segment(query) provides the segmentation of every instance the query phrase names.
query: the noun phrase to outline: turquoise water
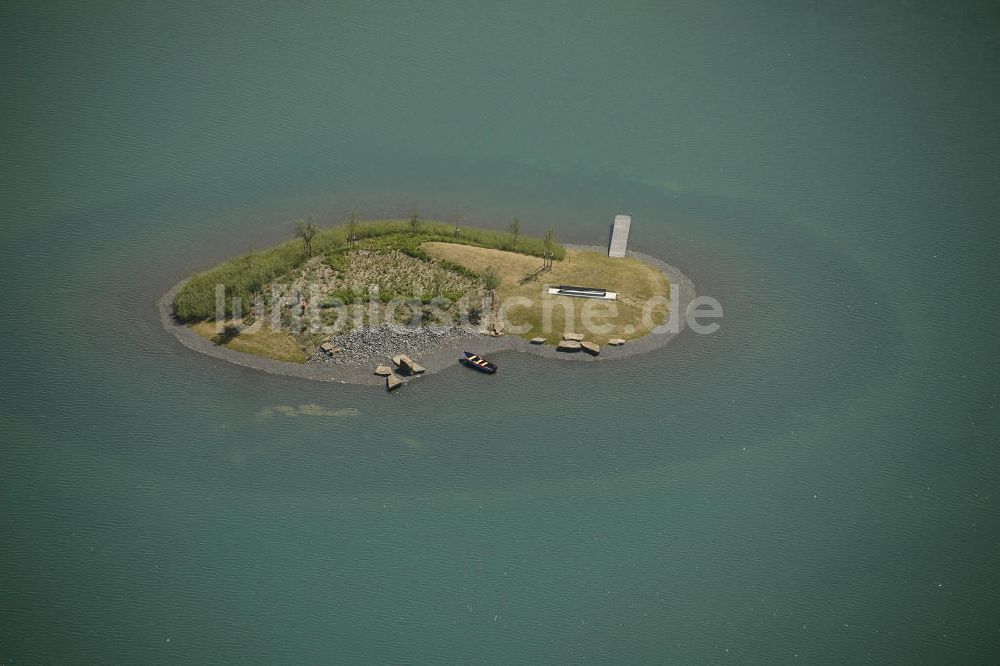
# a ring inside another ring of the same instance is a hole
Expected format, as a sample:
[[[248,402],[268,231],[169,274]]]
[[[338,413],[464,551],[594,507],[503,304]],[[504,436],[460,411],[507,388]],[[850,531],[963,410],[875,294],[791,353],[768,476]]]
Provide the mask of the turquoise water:
[[[2,367],[0,374],[0,660],[11,663],[702,663],[987,663],[998,657],[998,374],[995,360],[1000,136],[995,121],[1000,17],[990,4],[879,3],[507,3],[501,8],[452,3],[157,4],[6,4],[0,11],[3,123],[0,127]],[[371,217],[410,213],[500,228],[516,215],[529,233],[552,227],[565,242],[600,243],[615,212],[633,214],[632,247],[674,262],[726,308],[719,333],[683,336],[654,356],[569,367],[511,353],[499,357],[503,372],[488,380],[460,369],[428,377],[394,395],[265,375],[188,352],[159,327],[154,302],[175,281],[222,258],[290,236],[290,220],[310,214],[330,224],[353,208]]]

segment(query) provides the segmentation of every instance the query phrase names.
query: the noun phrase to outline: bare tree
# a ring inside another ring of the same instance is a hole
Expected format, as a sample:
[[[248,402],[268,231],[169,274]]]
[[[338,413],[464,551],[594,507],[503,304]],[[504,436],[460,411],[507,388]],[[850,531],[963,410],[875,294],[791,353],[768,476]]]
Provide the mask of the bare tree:
[[[490,311],[494,316],[498,308],[498,304],[496,292],[502,282],[496,267],[490,266],[485,269],[482,275],[484,284],[490,299]]]
[[[511,224],[509,228],[512,237],[511,248],[513,251],[516,247],[521,228],[519,220],[516,217]]]
[[[551,230],[547,230],[543,237],[543,246],[544,250],[543,267],[546,270],[551,269],[553,256],[554,244],[554,232]]]
[[[357,213],[353,211],[350,214],[347,224],[347,235],[348,247],[352,249],[354,248],[356,242],[357,228],[358,224],[357,219]]]
[[[501,280],[500,276],[496,268],[492,266],[486,268],[483,274],[484,287],[492,294],[500,286]]]
[[[312,242],[318,231],[318,230],[311,216],[307,221],[300,220],[296,222],[295,231],[295,236],[302,239],[304,243],[305,252],[307,257],[313,256],[312,247]]]

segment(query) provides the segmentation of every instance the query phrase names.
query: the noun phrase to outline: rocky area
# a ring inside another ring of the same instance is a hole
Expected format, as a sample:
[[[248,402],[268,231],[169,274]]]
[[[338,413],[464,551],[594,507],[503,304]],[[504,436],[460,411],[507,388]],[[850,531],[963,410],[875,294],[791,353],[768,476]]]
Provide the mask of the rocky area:
[[[466,342],[470,348],[475,348],[477,343],[492,336],[473,329],[458,327],[414,327],[382,325],[355,330],[332,338],[331,344],[343,350],[333,355],[318,351],[308,360],[308,364],[320,364],[362,366],[380,365],[398,354],[406,354],[418,360],[428,354],[445,350],[452,350]]]

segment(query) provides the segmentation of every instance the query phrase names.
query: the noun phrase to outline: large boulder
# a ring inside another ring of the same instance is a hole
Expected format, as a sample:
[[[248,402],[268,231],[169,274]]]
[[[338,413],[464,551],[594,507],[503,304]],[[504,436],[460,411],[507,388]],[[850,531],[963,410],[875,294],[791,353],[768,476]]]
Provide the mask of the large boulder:
[[[393,374],[392,369],[388,366],[384,365],[380,365],[375,368],[374,374],[380,376],[388,376]]]
[[[608,344],[614,346],[619,346],[624,345],[626,341],[624,339],[618,338],[608,339]]]
[[[420,374],[425,372],[425,368],[414,361],[411,358],[404,354],[400,354],[393,357],[392,358],[393,363],[397,366],[399,370],[405,374],[412,375]]]
[[[390,373],[386,378],[386,387],[387,391],[392,391],[402,386],[404,382],[394,373]]]
[[[574,340],[568,340],[564,339],[558,344],[557,349],[558,351],[573,352],[578,352],[581,348],[581,342]]]
[[[530,340],[530,343],[533,344],[539,345],[543,344],[547,342],[547,339],[544,337],[535,337]]]
[[[321,344],[320,349],[321,351],[328,356],[332,356],[343,351],[342,347],[335,345],[329,342]]]
[[[567,341],[573,341],[580,342],[584,340],[585,336],[581,334],[569,332],[564,332],[562,338]]]
[[[579,343],[581,344],[582,349],[595,356],[600,353],[600,346],[592,342],[587,341],[583,341]]]

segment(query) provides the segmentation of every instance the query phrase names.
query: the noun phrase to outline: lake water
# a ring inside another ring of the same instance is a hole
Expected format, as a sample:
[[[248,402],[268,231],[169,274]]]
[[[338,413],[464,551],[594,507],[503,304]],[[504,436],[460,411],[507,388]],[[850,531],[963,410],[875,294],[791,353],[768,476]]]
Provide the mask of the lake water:
[[[741,3],[382,3],[7,3],[0,11],[3,122],[0,128],[2,364],[0,372],[0,661],[7,663],[947,663],[995,663],[1000,647],[998,596],[998,270],[1000,19],[992,3],[809,3]],[[265,375],[189,352],[159,327],[154,302],[174,281],[226,257],[290,237],[292,220],[312,214],[328,225],[353,208],[370,217],[410,213],[501,229],[517,216],[528,234],[552,228],[563,242],[600,243],[615,212],[633,214],[631,247],[676,264],[726,309],[714,335],[685,334],[655,354],[613,363],[563,365],[519,354],[499,355],[502,372],[489,378],[458,368],[418,380],[397,394]]]

